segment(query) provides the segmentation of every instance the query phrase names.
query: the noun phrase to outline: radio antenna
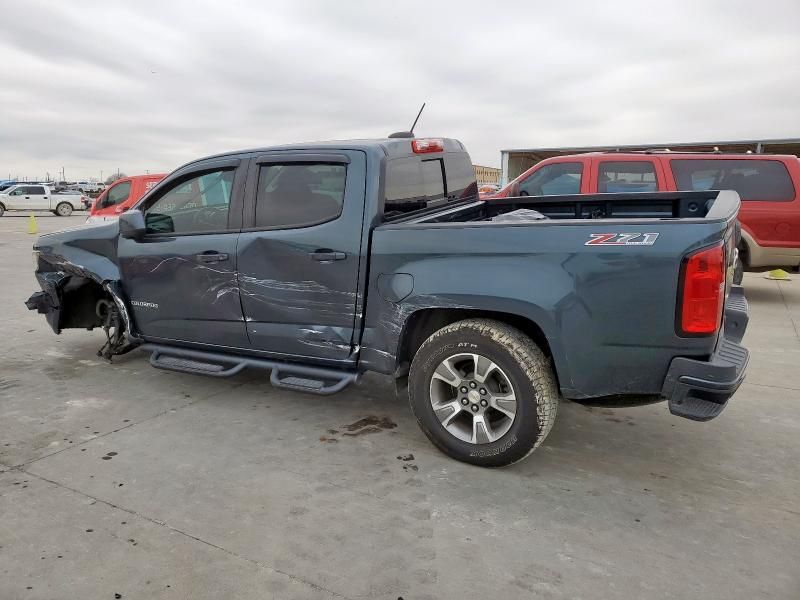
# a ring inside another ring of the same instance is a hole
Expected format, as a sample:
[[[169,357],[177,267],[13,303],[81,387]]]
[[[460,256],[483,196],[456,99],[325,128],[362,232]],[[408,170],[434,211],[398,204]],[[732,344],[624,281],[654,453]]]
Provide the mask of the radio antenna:
[[[423,103],[411,127],[409,131],[413,133],[415,127],[427,103]]]
[[[425,107],[426,103],[423,103],[409,131],[404,131],[392,133],[387,137],[391,138],[414,138],[414,134],[413,131]]]

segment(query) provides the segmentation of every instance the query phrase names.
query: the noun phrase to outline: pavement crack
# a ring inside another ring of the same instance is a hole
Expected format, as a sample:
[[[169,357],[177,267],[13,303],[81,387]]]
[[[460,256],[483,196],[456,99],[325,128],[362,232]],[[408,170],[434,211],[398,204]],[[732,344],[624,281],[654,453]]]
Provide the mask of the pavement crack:
[[[800,331],[798,330],[798,326],[795,320],[786,298],[779,282],[775,282],[780,295],[788,314],[790,320],[793,326],[796,337],[800,340]]]
[[[206,400],[223,393],[228,393],[230,389],[225,389],[200,398],[197,398],[176,407],[170,407],[151,416],[95,436],[90,439],[65,447],[31,460],[15,465],[4,465],[10,469],[20,469],[37,462],[64,452],[75,449],[110,435],[159,418],[174,411],[181,410],[195,404]],[[243,386],[245,382],[232,385],[231,388]]]
[[[78,489],[26,470],[20,466],[12,469],[69,491],[107,506],[144,520],[157,526],[165,528],[173,532],[222,552],[237,559],[245,561],[261,568],[283,576],[293,581],[309,587],[317,591],[323,592],[345,600],[353,600],[352,598],[288,572],[282,570],[260,561],[241,554],[180,529],[162,521],[109,501],[92,495]]]

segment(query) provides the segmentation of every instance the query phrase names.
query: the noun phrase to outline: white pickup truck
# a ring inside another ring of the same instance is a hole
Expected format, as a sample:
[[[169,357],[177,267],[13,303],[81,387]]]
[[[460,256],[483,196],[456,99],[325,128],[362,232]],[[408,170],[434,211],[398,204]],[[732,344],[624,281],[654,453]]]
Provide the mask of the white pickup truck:
[[[0,193],[0,217],[8,210],[41,211],[49,211],[59,216],[70,216],[74,210],[82,210],[91,202],[89,198],[81,194],[65,193],[55,193],[49,186],[38,184],[22,184],[12,186]]]

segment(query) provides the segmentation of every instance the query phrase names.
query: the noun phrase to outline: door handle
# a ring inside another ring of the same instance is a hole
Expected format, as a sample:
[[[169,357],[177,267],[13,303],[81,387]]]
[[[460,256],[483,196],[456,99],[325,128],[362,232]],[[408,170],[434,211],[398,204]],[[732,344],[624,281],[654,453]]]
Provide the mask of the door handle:
[[[346,254],[342,252],[333,251],[328,249],[321,249],[313,252],[309,253],[309,257],[319,262],[329,262],[343,260],[346,258]]]
[[[25,199],[30,199],[30,196],[25,196]]]
[[[206,251],[202,253],[195,256],[198,261],[204,263],[213,263],[227,261],[229,257],[227,253],[219,253],[215,251]]]

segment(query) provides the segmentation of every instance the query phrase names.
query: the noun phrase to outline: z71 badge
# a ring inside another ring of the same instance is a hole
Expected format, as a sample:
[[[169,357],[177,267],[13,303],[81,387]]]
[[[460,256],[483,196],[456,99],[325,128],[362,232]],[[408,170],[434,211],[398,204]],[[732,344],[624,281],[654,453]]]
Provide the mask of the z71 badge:
[[[653,245],[658,237],[658,233],[595,233],[590,235],[591,239],[584,244],[587,245],[593,245],[616,246],[626,245],[639,246],[649,246]]]

